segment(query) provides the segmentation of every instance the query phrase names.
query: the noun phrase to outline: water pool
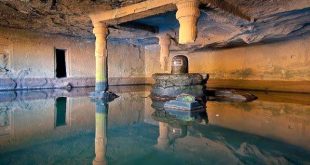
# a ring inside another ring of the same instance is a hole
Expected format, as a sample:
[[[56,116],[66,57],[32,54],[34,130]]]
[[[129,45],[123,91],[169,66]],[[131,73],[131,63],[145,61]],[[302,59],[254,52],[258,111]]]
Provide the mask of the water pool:
[[[152,101],[148,96],[150,92],[149,86],[132,86],[128,87],[111,87],[111,90],[121,96],[108,104],[92,102],[88,96],[93,88],[80,88],[74,89],[70,92],[60,90],[8,91],[0,93],[0,164],[112,164],[231,164],[310,164],[310,95],[301,94],[252,92],[259,98],[255,101],[246,103],[239,103],[208,101],[205,114],[196,116],[194,120],[190,121],[170,120],[160,115],[156,115],[156,111],[152,106]]]

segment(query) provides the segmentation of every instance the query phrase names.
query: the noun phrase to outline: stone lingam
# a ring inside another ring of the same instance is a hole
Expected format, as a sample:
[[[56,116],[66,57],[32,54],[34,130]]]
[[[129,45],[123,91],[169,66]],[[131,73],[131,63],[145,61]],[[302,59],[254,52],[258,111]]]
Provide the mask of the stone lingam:
[[[151,98],[154,100],[158,100],[165,101],[170,100],[175,98],[181,94],[187,94],[191,95],[200,100],[203,99],[206,93],[206,85],[208,78],[208,74],[194,73],[188,73],[188,58],[183,55],[178,55],[173,57],[172,61],[171,74],[165,73],[157,73],[152,76],[155,81],[155,83],[152,88],[151,93]]]

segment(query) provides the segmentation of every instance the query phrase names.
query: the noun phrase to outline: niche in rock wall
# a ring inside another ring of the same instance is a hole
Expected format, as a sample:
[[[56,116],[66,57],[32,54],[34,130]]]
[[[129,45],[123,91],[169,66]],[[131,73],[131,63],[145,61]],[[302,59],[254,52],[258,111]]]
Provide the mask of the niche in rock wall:
[[[66,62],[66,50],[62,49],[55,49],[55,72],[56,78],[63,78],[67,77]]]

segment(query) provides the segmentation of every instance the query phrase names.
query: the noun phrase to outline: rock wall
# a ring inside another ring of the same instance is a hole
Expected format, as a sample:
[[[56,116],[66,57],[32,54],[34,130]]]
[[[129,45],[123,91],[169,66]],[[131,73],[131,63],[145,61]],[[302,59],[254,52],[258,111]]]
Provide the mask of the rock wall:
[[[189,60],[189,73],[209,73],[210,75],[209,86],[213,87],[230,88],[256,89],[282,91],[303,92],[310,92],[310,48],[308,44],[310,41],[310,35],[285,41],[281,41],[272,43],[259,44],[242,47],[213,50],[202,50],[190,53],[186,52],[179,52],[171,51],[170,60],[174,55],[183,54],[188,56]],[[160,68],[159,61],[159,57],[155,56],[159,54],[159,46],[155,45],[147,46],[145,50],[146,66],[146,75],[148,83],[152,83],[151,75],[154,73],[163,72]]]
[[[94,52],[95,48],[93,40],[89,40],[55,35],[51,35],[29,32],[29,31],[0,28],[0,90],[17,89],[42,88],[53,88],[64,87],[69,84],[73,86],[93,86],[95,82],[94,80],[95,74],[95,61]],[[111,79],[110,84],[144,84],[144,52],[142,48],[129,45],[124,45],[116,43],[108,44],[108,54],[109,76]],[[66,49],[66,64],[67,78],[63,78],[59,79],[55,78],[55,49]]]
[[[292,81],[310,81],[310,47],[308,46],[310,41],[310,36],[295,40],[279,42],[268,44],[258,45],[236,48],[220,50],[221,51],[211,51],[191,53],[189,56],[190,58],[190,72],[206,72],[210,73],[210,79],[228,79],[251,80],[269,80]]]
[[[0,28],[0,90],[22,89],[45,88],[61,88],[70,85],[74,87],[85,86],[94,86],[95,82],[94,80],[95,74],[94,40],[89,40],[56,35],[41,34],[28,31],[4,28]],[[190,53],[178,51],[171,51],[169,62],[174,55],[183,54],[189,56],[189,72],[210,73],[209,87],[253,89],[299,92],[310,92],[310,87],[309,83],[310,79],[310,49],[307,44],[310,40],[310,35],[289,40],[271,43],[259,44],[243,47],[214,50],[202,50]],[[109,81],[110,85],[139,84],[152,83],[152,74],[157,73],[163,73],[160,67],[159,56],[160,49],[158,45],[150,45],[143,48],[131,45],[125,45],[114,41],[108,44]],[[66,54],[67,78],[63,78],[59,79],[55,78],[55,48],[66,49]],[[170,62],[167,67],[170,68]]]

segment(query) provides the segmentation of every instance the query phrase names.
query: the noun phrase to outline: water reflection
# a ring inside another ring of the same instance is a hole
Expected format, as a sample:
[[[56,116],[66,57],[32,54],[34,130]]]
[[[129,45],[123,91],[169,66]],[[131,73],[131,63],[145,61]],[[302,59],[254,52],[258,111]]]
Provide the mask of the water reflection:
[[[55,122],[55,127],[63,126],[66,125],[66,114],[67,98],[65,97],[60,97],[56,99],[55,104],[56,109],[55,114],[56,112],[55,117],[56,117]]]
[[[157,139],[157,144],[154,146],[162,151],[166,151],[170,146],[174,144],[177,139],[186,137],[188,134],[188,127],[189,127],[195,123],[203,124],[207,124],[208,120],[208,118],[205,107],[198,109],[194,111],[188,111],[173,109],[164,109],[164,102],[158,100],[152,99],[152,106],[155,110],[153,114],[152,113],[152,118],[159,123],[159,135]],[[204,100],[202,104],[206,105],[206,100]]]
[[[109,106],[107,102],[97,101],[96,102],[96,110],[95,121],[96,125],[95,132],[95,155],[96,155],[93,161],[93,165],[106,165],[107,163],[106,157],[107,145],[107,130],[108,110]]]
[[[184,120],[168,114],[156,110],[151,106],[153,101],[148,98],[149,91],[142,87],[134,88],[110,88],[121,96],[108,105],[103,103],[91,102],[87,95],[94,89],[75,89],[71,92],[59,91],[28,91],[18,92],[13,95],[6,93],[7,98],[0,94],[0,122],[0,164],[148,164],[197,164],[305,164],[310,162],[310,146],[309,142],[310,136],[310,106],[308,102],[310,96],[292,94],[288,96],[272,94],[254,93],[260,98],[252,103],[207,102],[207,111],[191,114]]]
[[[214,118],[218,118],[223,115],[222,111],[230,111],[230,107],[222,108],[220,105],[217,110],[213,109],[215,104],[223,104],[221,103],[210,103],[207,109],[208,114],[201,113],[195,114],[196,118],[192,121],[184,120],[184,118],[178,118],[178,116],[174,116],[163,110],[156,110],[152,116],[155,120],[159,122],[159,135],[155,147],[165,152],[170,152],[179,156],[193,164],[212,164],[215,162],[219,164],[302,164],[309,161],[310,154],[304,150],[297,149],[297,147],[286,144],[280,141],[276,141],[263,137],[259,137],[252,134],[239,132],[232,129],[228,129],[224,127],[218,127],[222,123],[215,124]],[[223,123],[231,123],[230,115],[226,115]],[[208,122],[209,110],[211,114],[210,124]],[[203,156],[203,159],[197,159],[197,155]],[[242,114],[239,119],[239,123],[242,123]],[[232,127],[237,129],[240,127],[232,125]],[[215,112],[220,114],[213,115],[214,111]],[[233,112],[228,112],[228,114],[235,113]],[[243,126],[247,128],[251,126]],[[248,124],[246,121],[244,125]]]
[[[157,142],[156,147],[160,149],[165,150],[167,148],[168,148],[170,141],[169,137],[168,136],[169,131],[168,124],[163,122],[159,122],[159,137],[157,138]]]

